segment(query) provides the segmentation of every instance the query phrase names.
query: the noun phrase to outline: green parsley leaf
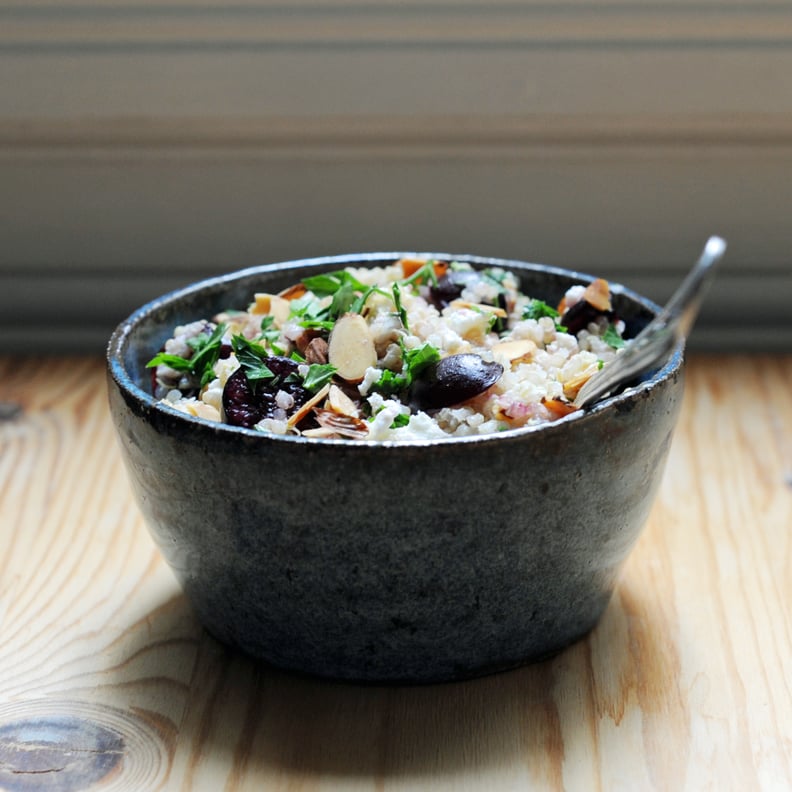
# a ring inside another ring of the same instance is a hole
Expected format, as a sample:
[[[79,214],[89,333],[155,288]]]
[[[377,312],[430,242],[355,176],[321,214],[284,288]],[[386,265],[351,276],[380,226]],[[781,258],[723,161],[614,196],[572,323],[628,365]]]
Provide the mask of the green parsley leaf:
[[[357,296],[355,289],[349,282],[344,282],[334,294],[328,310],[329,315],[332,319],[336,319],[348,311],[355,300]]]
[[[388,297],[387,293],[377,287],[373,286],[368,288],[351,303],[348,309],[348,312],[355,313],[362,313],[368,299],[374,292]]]
[[[376,390],[387,395],[392,395],[405,391],[427,366],[440,360],[439,351],[433,346],[427,343],[418,348],[407,350],[401,341],[402,346],[403,364],[402,371],[398,373],[388,370],[384,370],[379,379],[373,386]]]
[[[543,301],[538,299],[531,299],[524,309],[522,316],[522,320],[533,319],[537,320],[543,317],[549,317],[554,319],[559,317],[559,312]]]
[[[367,287],[353,276],[344,270],[340,270],[335,272],[321,274],[305,278],[301,281],[305,287],[319,297],[334,295],[344,287],[349,287],[353,291],[365,291]]]
[[[407,389],[410,384],[410,380],[406,374],[402,373],[396,373],[385,368],[373,387],[377,391],[386,395],[391,395],[399,393]]]
[[[191,359],[193,363],[193,373],[201,378],[201,387],[213,379],[213,368],[219,357],[222,339],[226,331],[226,326],[222,323],[217,325],[208,337],[204,333],[201,343],[192,344],[195,352]]]
[[[333,329],[335,322],[331,320],[309,319],[305,319],[299,322],[299,326],[307,329],[324,330],[329,332]]]
[[[190,372],[192,368],[192,361],[177,355],[160,352],[146,364],[147,369],[161,365],[166,365],[178,371],[183,371]]]
[[[405,330],[409,330],[407,313],[405,308],[403,307],[401,299],[401,291],[398,283],[394,283],[392,286],[392,292],[394,304],[397,313]]]
[[[409,424],[410,416],[401,412],[400,414],[396,415],[391,424],[389,428],[392,429],[403,427]]]
[[[505,270],[498,268],[486,268],[480,271],[480,274],[488,280],[498,285],[500,291],[505,291],[504,282],[507,277],[510,273]]]
[[[407,371],[412,380],[418,376],[427,366],[440,360],[440,355],[438,349],[426,342],[424,345],[418,348],[404,351],[404,355]]]
[[[188,373],[199,379],[202,387],[214,378],[213,368],[219,357],[223,336],[226,331],[226,325],[221,323],[216,326],[210,334],[202,333],[187,340],[187,344],[193,351],[192,357],[186,358],[166,353],[160,353],[147,363],[147,367],[154,367],[162,364],[167,365],[176,370]]]
[[[435,260],[426,260],[428,261],[410,276],[401,281],[402,285],[416,286],[422,283],[427,283],[431,282],[432,285],[437,285],[438,279],[434,268]]]
[[[312,322],[328,321],[328,310],[322,306],[320,300],[316,298],[313,294],[307,294],[290,302],[290,318],[300,320],[301,326],[307,326],[303,323]]]
[[[613,348],[618,349],[625,347],[625,342],[618,332],[616,328],[613,324],[609,324],[602,336],[603,341]]]
[[[340,278],[338,277],[339,273],[325,273],[302,279],[303,285],[317,296],[322,297],[332,295],[337,291],[341,284]]]
[[[232,339],[232,348],[251,386],[255,389],[259,382],[273,379],[276,375],[269,369],[264,361],[270,355],[263,346],[250,341],[241,335],[234,335]]]
[[[310,364],[302,383],[304,388],[312,393],[315,393],[331,380],[337,368],[330,364]]]
[[[270,315],[266,315],[262,318],[260,326],[261,332],[258,340],[262,340],[272,344],[280,338],[281,332],[277,328],[273,327],[274,317]],[[273,346],[273,350],[278,354],[277,350]]]

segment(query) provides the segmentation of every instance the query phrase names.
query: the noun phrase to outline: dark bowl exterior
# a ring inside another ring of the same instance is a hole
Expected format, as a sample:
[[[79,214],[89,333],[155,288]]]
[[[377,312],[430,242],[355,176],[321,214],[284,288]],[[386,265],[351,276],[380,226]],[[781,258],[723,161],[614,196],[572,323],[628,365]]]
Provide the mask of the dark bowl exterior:
[[[275,437],[187,418],[148,397],[145,364],[178,322],[209,315],[228,306],[246,304],[253,291],[280,289],[311,271],[395,260],[397,253],[332,258],[246,270],[167,296],[139,310],[116,330],[108,349],[110,407],[133,489],[149,528],[206,628],[218,639],[277,666],[328,677],[373,681],[424,682],[467,678],[547,657],[584,635],[596,624],[612,593],[620,569],[643,526],[660,482],[683,394],[683,351],[677,349],[665,366],[631,391],[548,426],[487,437],[410,444],[364,443]],[[519,272],[526,293],[556,300],[571,283],[591,280],[588,276],[517,262],[456,256],[475,264],[497,264]],[[615,297],[629,324],[644,324],[658,308],[620,287]]]

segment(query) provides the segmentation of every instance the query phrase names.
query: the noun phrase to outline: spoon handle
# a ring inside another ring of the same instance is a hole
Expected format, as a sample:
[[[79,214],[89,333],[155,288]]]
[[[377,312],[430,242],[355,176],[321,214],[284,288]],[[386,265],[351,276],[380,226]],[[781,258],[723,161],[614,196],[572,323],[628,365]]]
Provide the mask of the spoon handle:
[[[661,311],[630,343],[625,350],[610,363],[590,378],[580,390],[573,404],[578,408],[586,407],[609,393],[616,387],[659,364],[681,342],[688,337],[700,309],[701,304],[715,272],[715,265],[721,260],[726,248],[726,243],[721,237],[713,236],[708,240],[700,257],[689,273]]]

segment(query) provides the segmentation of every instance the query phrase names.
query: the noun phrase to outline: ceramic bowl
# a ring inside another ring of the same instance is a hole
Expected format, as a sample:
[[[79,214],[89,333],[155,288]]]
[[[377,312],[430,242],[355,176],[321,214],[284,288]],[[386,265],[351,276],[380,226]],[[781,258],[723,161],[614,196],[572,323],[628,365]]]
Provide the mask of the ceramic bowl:
[[[683,352],[678,348],[661,368],[627,391],[551,424],[489,436],[394,444],[273,436],[193,418],[161,405],[151,396],[148,361],[179,324],[248,303],[255,291],[276,292],[309,275],[346,266],[382,265],[404,256],[427,256],[511,269],[519,275],[524,293],[556,303],[571,284],[591,282],[592,277],[547,266],[497,259],[443,254],[379,253],[297,261],[253,268],[207,280],[157,299],[136,311],[116,329],[107,347],[110,407],[131,484],[150,531],[206,629],[219,640],[276,666],[327,677],[386,682],[424,682],[468,678],[545,658],[581,638],[595,626],[611,596],[621,568],[646,519],[661,479],[683,391]],[[614,308],[627,321],[627,335],[633,335],[660,309],[628,289],[612,285]]]

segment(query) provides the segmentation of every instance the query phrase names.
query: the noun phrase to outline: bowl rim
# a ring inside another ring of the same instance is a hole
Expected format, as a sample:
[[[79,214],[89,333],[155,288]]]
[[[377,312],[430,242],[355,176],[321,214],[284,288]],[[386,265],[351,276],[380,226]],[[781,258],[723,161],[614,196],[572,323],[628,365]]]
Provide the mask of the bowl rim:
[[[200,292],[221,287],[246,278],[312,268],[326,270],[348,266],[380,266],[404,258],[421,258],[470,263],[478,268],[491,266],[520,271],[528,270],[590,283],[598,277],[587,273],[556,266],[520,260],[476,255],[415,251],[378,251],[294,259],[253,266],[208,277],[170,291],[143,304],[118,324],[111,335],[106,348],[107,372],[126,399],[132,399],[147,412],[152,412],[171,422],[228,438],[253,439],[262,444],[283,443],[305,445],[315,449],[321,447],[412,449],[419,447],[502,443],[508,440],[558,431],[571,424],[589,420],[649,392],[681,370],[684,359],[684,340],[673,349],[664,363],[647,378],[636,385],[601,400],[591,407],[571,413],[554,421],[487,434],[458,437],[375,441],[347,439],[307,438],[300,435],[279,435],[231,425],[189,415],[169,406],[141,388],[134,382],[124,363],[124,355],[132,332],[152,314]],[[655,314],[662,310],[659,305],[620,283],[609,281],[610,293],[623,296]]]

